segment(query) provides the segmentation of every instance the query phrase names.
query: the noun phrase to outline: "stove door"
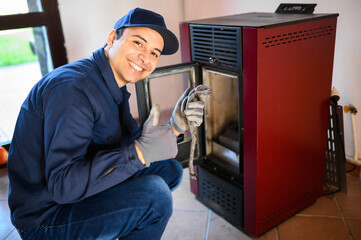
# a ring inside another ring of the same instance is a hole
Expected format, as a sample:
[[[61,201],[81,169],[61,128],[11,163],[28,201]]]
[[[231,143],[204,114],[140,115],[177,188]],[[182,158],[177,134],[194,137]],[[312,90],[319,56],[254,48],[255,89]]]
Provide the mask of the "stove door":
[[[140,126],[146,121],[153,104],[159,104],[161,112],[159,124],[161,125],[167,123],[170,119],[176,103],[180,97],[188,87],[193,88],[199,84],[199,65],[195,63],[187,63],[183,64],[173,65],[158,68],[147,78],[137,82],[135,85],[136,89],[137,101]],[[189,133],[184,134],[184,140],[178,143],[178,154],[175,158],[181,162],[184,167],[188,165],[190,150],[191,137]],[[196,147],[195,160],[200,156],[200,148]],[[202,130],[198,127],[198,136],[203,135]],[[199,138],[197,144],[199,147]]]
[[[224,170],[227,175],[232,175],[239,178],[243,172],[243,124],[242,91],[242,80],[240,72],[217,69],[206,66],[202,68],[202,79],[203,83],[212,89],[211,97],[206,99],[204,129],[205,127],[205,156],[207,156],[207,162],[213,166]]]

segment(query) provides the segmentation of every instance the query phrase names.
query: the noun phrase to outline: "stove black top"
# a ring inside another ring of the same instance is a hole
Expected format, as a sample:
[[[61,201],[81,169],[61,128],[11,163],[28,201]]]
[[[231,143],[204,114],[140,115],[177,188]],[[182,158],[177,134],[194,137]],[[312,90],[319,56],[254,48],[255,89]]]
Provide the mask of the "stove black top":
[[[339,16],[336,13],[332,14],[296,14],[274,13],[269,13],[256,12],[250,13],[241,14],[219,17],[188,21],[183,22],[185,23],[200,24],[214,25],[231,26],[248,27],[262,28],[270,28],[275,27],[297,23],[303,22],[312,21],[316,19],[320,19],[334,17]]]

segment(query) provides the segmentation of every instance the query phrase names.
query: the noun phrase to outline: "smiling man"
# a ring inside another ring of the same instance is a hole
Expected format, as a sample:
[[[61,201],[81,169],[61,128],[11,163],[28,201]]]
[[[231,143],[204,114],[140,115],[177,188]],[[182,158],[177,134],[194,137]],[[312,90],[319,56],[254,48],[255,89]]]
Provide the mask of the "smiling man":
[[[126,83],[134,83],[141,79],[143,79],[153,72],[156,67],[164,45],[163,37],[155,30],[145,27],[129,27],[122,29],[122,35],[119,40],[116,40],[118,34],[117,34],[116,30],[112,30],[107,41],[107,46],[105,49],[105,53],[108,59],[119,87],[123,87]]]
[[[75,239],[140,239],[145,240],[160,239],[172,213],[172,191],[179,185],[183,173],[181,165],[174,159],[177,153],[177,136],[188,130],[188,119],[195,119],[200,122],[203,115],[203,103],[199,102],[183,116],[180,111],[180,104],[190,90],[185,92],[177,103],[168,124],[158,126],[159,109],[154,108],[144,125],[141,129],[130,114],[128,99],[130,95],[125,86],[129,83],[134,83],[149,76],[155,69],[161,55],[175,53],[178,49],[178,41],[174,34],[167,29],[162,16],[149,10],[136,8],[117,21],[107,38],[105,47],[99,49],[88,59],[84,59],[59,67],[42,78],[33,88],[21,107],[9,153],[8,172],[10,182],[9,201],[12,222],[18,231],[22,239]]]

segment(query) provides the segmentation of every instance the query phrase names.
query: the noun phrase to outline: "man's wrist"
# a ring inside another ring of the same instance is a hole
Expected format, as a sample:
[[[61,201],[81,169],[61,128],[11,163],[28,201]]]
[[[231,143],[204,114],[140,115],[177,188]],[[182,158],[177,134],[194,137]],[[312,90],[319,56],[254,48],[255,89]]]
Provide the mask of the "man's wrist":
[[[143,164],[144,166],[146,164],[144,156],[141,151],[137,145],[137,144],[134,143],[135,147],[135,149],[137,153],[139,159]]]
[[[173,125],[173,124],[170,123],[170,124],[172,127],[175,135],[178,137],[181,133],[178,131],[177,130]]]

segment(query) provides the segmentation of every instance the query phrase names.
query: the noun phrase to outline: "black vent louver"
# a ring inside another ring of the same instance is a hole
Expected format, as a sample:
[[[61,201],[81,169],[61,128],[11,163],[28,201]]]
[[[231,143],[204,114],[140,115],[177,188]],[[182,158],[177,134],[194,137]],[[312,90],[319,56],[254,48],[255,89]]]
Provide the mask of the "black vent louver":
[[[334,30],[335,29],[330,26],[322,26],[318,28],[309,29],[305,29],[300,31],[283,33],[283,34],[274,35],[265,37],[264,42],[262,42],[265,48],[281,46],[282,45],[296,43],[301,41],[310,40],[316,38],[324,37],[330,35],[331,35]]]
[[[199,182],[200,190],[198,198],[208,207],[231,223],[233,225],[239,229],[243,226],[242,210],[243,208],[243,190],[233,185],[227,181],[209,172],[201,167],[199,167]]]
[[[219,66],[241,70],[241,35],[240,28],[234,27],[215,26],[209,25],[190,25],[191,44],[192,60],[203,63],[210,63]]]

